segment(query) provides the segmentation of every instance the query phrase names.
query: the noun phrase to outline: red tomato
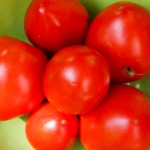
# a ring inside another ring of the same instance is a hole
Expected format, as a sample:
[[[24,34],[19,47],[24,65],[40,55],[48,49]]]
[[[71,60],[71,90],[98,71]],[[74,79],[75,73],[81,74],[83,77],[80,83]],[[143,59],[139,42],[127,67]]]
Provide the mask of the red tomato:
[[[42,87],[42,83],[43,73],[46,65],[48,61],[47,58],[44,53],[40,50],[22,41],[17,40],[10,37],[0,37],[0,120],[4,120],[23,115],[29,112],[35,108],[35,107],[41,103],[45,96]]]
[[[106,58],[110,65],[111,75],[111,82],[127,82],[137,80],[146,76],[150,73],[150,17],[150,13],[142,7],[136,4],[129,2],[119,2],[113,4],[100,13],[98,15],[92,22],[87,35],[86,41],[86,45],[91,46],[99,51]]]
[[[26,122],[26,132],[27,138],[33,147],[37,150],[72,150],[73,147],[75,143],[78,133],[78,121],[77,116],[64,114],[60,112],[53,107],[47,102],[38,107],[37,109],[32,112]]]
[[[96,51],[96,50],[89,47],[80,45],[70,46],[63,49],[57,52],[52,58],[49,62],[46,68],[44,75],[44,80],[43,82],[45,95],[49,102],[55,107],[65,113],[74,114],[78,114],[87,112],[95,107],[99,103],[100,103],[107,92],[109,85],[109,81],[110,77],[108,64],[107,63],[101,54]]]
[[[84,115],[81,115],[80,126],[80,137],[82,142],[84,146],[87,150],[149,150],[150,146],[150,99],[138,90],[132,87],[125,85],[112,85],[107,95],[104,100],[97,108],[90,112]]]
[[[89,16],[87,11],[81,3],[77,0],[36,0],[32,1],[27,10],[25,17],[25,30],[28,37],[31,42],[41,48],[51,52],[55,52],[64,47],[77,44],[81,44],[83,42],[88,27],[89,21]]]

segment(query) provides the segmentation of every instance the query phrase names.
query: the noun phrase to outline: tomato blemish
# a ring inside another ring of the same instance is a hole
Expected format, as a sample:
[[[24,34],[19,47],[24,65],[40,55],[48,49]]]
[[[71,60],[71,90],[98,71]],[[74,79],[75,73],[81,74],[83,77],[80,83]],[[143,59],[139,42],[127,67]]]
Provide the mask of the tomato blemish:
[[[93,57],[89,57],[89,61],[92,63],[95,63],[95,61]]]
[[[134,124],[138,124],[139,122],[139,120],[137,119],[135,119],[133,120]]]

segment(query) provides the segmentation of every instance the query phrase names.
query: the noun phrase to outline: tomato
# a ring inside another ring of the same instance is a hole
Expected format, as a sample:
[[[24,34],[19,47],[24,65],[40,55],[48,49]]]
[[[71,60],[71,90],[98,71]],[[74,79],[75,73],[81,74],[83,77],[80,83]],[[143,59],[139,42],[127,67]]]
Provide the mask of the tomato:
[[[49,102],[55,107],[65,113],[72,114],[78,114],[87,112],[95,107],[99,103],[101,102],[103,98],[106,94],[109,86],[110,76],[108,63],[106,61],[103,56],[94,49],[86,46],[80,45],[76,45],[74,46],[70,46],[62,49],[55,54],[50,60],[47,65],[44,73],[43,86],[45,95]]]
[[[87,114],[81,115],[80,121],[80,137],[82,142],[84,146],[87,150],[149,150],[150,146],[150,99],[143,94],[142,92],[135,88],[125,85],[111,85],[108,93],[101,104],[95,109]]]
[[[139,5],[129,2],[119,2],[111,5],[98,14],[91,24],[87,36],[86,41],[86,45],[90,46],[98,50],[106,59],[110,63],[111,77],[111,82],[128,82],[137,80],[142,78],[150,74],[150,60],[149,62],[150,54],[150,13],[145,9]]]
[[[77,116],[64,114],[53,107],[52,106],[50,103],[46,102],[45,103],[41,105],[30,114],[29,117],[26,122],[26,132],[27,138],[31,144],[35,149],[42,150],[72,150],[73,147],[75,143],[78,133],[78,129],[79,125]]]
[[[40,104],[43,100],[45,96],[43,91],[42,84],[43,73],[46,65],[48,61],[47,58],[44,53],[40,50],[22,41],[9,37],[0,37],[0,120],[5,120],[20,116],[25,114],[31,111]]]
[[[25,26],[24,24],[26,34],[30,41],[37,46],[42,48],[43,49],[53,53],[64,47],[77,44],[81,44],[83,41],[85,37],[86,32],[88,28],[89,22],[89,16],[87,11],[81,3],[77,0],[36,0],[32,1],[27,10],[25,17]]]

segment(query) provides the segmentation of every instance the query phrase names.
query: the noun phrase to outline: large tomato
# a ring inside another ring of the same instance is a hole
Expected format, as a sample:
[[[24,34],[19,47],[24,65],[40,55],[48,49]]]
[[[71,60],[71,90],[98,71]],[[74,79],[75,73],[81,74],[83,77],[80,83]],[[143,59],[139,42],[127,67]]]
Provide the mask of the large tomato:
[[[73,114],[77,114],[84,113],[94,108],[97,104],[101,102],[104,96],[106,95],[109,85],[110,78],[109,67],[106,61],[103,56],[94,49],[86,46],[80,45],[75,46],[70,46],[62,49],[55,54],[49,62],[46,68],[44,75],[44,80],[43,82],[45,95],[49,102],[55,107],[65,113]]]
[[[78,135],[78,129],[79,125],[78,124],[78,120],[77,116],[64,114],[52,107],[50,103],[47,102],[41,105],[30,114],[29,117],[26,122],[26,134],[29,141],[33,147],[37,150],[72,150]]]
[[[87,114],[81,115],[80,132],[80,137],[82,142],[84,146],[87,150],[149,150],[150,146],[150,99],[147,97],[137,89],[126,85],[112,85],[110,88],[108,93],[101,104],[95,109]]]
[[[110,64],[111,76],[111,82],[125,82],[137,80],[142,78],[150,74],[150,60],[149,62],[150,54],[150,13],[145,9],[139,5],[129,2],[119,2],[113,4],[97,15],[97,16],[93,21],[89,29],[86,40],[86,45],[91,46],[101,52]]]
[[[46,65],[48,61],[47,58],[44,53],[40,50],[24,42],[14,39],[10,37],[0,37],[0,120],[4,120],[23,115],[31,111],[32,110],[41,103],[45,96],[43,91],[42,84],[42,79],[44,70]]]
[[[83,42],[88,27],[89,21],[89,16],[87,11],[81,3],[77,0],[36,0],[32,1],[27,10],[25,17],[25,29],[27,36],[31,42],[41,48],[51,52],[55,52],[64,47],[76,44],[80,44]]]

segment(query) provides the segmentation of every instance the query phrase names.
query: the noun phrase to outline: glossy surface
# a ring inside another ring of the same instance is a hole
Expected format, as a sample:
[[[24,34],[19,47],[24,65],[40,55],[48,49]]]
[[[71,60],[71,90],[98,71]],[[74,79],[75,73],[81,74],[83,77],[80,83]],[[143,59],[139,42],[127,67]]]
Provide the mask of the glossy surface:
[[[112,85],[109,91],[102,104],[94,110],[93,111],[81,116],[80,130],[80,134],[81,140],[83,144],[87,150],[121,150],[119,149],[126,150],[149,150],[150,144],[150,99],[144,95],[138,90],[134,88],[130,87],[126,85]]]
[[[63,112],[70,114],[80,114],[88,112],[101,102],[103,98],[106,94],[109,86],[110,76],[109,71],[109,67],[106,61],[101,54],[99,54],[96,50],[86,46],[80,45],[74,46],[67,47],[63,49],[58,52],[51,58],[46,67],[44,74],[43,86],[45,95],[49,102],[55,107]]]
[[[77,116],[71,115],[67,115],[60,112],[53,107],[52,107],[50,103],[47,102],[41,105],[30,114],[26,122],[26,134],[29,141],[35,149],[42,150],[51,150],[49,149],[58,150],[72,150],[75,144],[78,134],[78,126],[79,128],[78,120]]]
[[[87,29],[89,22],[89,18],[88,13],[82,4],[77,0],[34,0],[30,4],[25,17],[25,30],[28,37],[31,42],[37,46],[41,48],[50,52],[55,52],[64,47],[77,44],[81,44],[83,42]]]
[[[133,3],[125,2],[119,2],[121,3],[116,3],[112,5],[107,8],[96,17],[91,24],[90,28],[87,35],[86,41],[86,45],[91,46],[96,49],[103,54],[106,59],[109,63],[111,72],[111,82],[125,82],[134,81],[142,78],[150,74],[150,60],[149,62],[150,52],[150,15],[148,11],[140,6]]]
[[[42,87],[42,83],[43,73],[48,60],[44,53],[40,50],[28,44],[10,37],[0,37],[0,120],[5,120],[20,116],[30,112],[31,111],[42,102],[45,96],[44,95]]]

